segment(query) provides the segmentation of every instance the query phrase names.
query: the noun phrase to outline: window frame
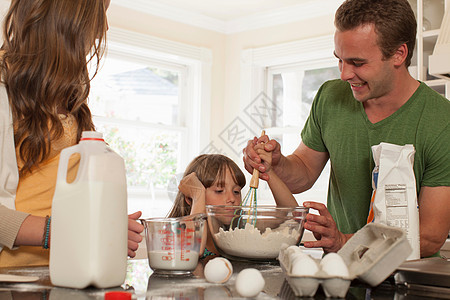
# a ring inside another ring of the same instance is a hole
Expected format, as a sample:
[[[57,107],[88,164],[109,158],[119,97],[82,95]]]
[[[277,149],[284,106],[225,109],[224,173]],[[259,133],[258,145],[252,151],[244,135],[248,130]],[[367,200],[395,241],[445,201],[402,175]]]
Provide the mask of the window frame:
[[[180,114],[180,122],[183,127],[187,128],[187,133],[183,140],[184,150],[181,154],[180,161],[180,171],[188,163],[188,159],[200,151],[200,145],[208,144],[210,139],[210,118],[202,118],[201,116],[210,115],[211,99],[212,52],[210,49],[184,44],[118,28],[110,28],[108,32],[107,50],[105,55],[113,57],[164,68],[174,69],[184,73],[186,80],[179,85],[183,85],[181,97]]]

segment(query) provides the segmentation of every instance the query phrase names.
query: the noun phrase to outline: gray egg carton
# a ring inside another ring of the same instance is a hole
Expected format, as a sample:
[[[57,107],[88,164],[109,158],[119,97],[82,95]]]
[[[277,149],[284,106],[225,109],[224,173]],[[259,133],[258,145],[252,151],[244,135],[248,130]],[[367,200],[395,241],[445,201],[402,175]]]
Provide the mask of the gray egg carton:
[[[285,252],[288,247],[283,247],[280,251],[278,259],[288,282],[297,297],[311,297],[315,295],[319,285],[321,285],[327,297],[333,297],[344,298],[350,286],[352,280],[357,278],[362,281],[372,286],[377,286],[382,282],[402,264],[412,251],[412,249],[406,237],[406,233],[402,229],[381,224],[369,223],[354,234],[338,252],[343,259],[347,266],[350,274],[348,277],[340,276],[330,276],[321,270],[313,276],[302,276],[290,274],[289,264],[290,266],[289,258]]]

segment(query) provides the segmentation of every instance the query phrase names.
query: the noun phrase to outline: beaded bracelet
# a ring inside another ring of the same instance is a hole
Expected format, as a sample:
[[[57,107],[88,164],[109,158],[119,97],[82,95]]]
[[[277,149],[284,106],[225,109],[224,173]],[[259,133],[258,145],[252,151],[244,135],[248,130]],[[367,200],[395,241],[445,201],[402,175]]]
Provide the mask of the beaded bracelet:
[[[210,251],[205,247],[204,252],[201,258],[204,258],[208,256],[215,255],[216,255],[216,254]]]
[[[50,230],[51,216],[50,218],[47,214],[45,221],[45,224],[43,237],[42,242],[42,246],[44,249],[48,249],[49,247],[49,238]]]

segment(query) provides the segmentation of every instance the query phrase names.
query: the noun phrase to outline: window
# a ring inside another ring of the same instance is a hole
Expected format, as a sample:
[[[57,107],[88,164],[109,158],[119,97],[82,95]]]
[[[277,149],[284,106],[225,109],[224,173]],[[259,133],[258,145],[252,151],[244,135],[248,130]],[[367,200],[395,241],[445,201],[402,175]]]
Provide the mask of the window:
[[[296,149],[300,142],[300,133],[308,117],[313,100],[321,84],[328,80],[332,79],[339,78],[340,74],[338,67],[336,66],[317,68],[308,65],[295,67],[274,67],[268,68],[268,94],[271,95],[271,99],[282,106],[282,114],[279,114],[277,118],[272,118],[272,126],[266,129],[271,134],[271,138],[276,139],[282,146],[282,153],[287,154],[291,153]],[[326,198],[328,187],[328,182],[330,171],[329,163],[328,162],[312,189],[295,196],[298,201],[309,200],[315,200],[326,204]]]
[[[296,149],[301,140],[300,133],[309,114],[312,101],[321,84],[330,79],[339,78],[340,74],[337,66],[337,62],[333,54],[334,45],[332,36],[323,37],[246,50],[242,53],[244,65],[242,76],[252,84],[244,88],[241,93],[244,100],[251,99],[263,91],[271,102],[272,113],[266,114],[264,126],[268,135],[280,142],[283,154],[288,155]],[[329,162],[319,178],[311,189],[295,196],[300,204],[305,200],[312,200],[321,202],[326,204],[329,174]],[[267,202],[273,202],[268,186],[263,184],[260,193],[262,199],[271,199]]]
[[[129,214],[141,209],[144,217],[165,216],[169,212],[177,191],[175,176],[185,170],[187,159],[197,153],[202,137],[201,124],[195,116],[201,114],[202,104],[210,101],[202,96],[203,77],[207,71],[203,57],[203,50],[199,49],[197,58],[192,59],[192,47],[178,44],[174,48],[169,42],[116,30],[109,31],[108,51],[100,70],[92,82],[89,104],[97,130],[103,133],[106,142],[124,158],[127,171],[128,197],[128,208]],[[174,58],[169,49],[187,49],[184,57],[180,56]],[[142,42],[138,46],[131,43],[124,44],[128,39],[137,39]]]

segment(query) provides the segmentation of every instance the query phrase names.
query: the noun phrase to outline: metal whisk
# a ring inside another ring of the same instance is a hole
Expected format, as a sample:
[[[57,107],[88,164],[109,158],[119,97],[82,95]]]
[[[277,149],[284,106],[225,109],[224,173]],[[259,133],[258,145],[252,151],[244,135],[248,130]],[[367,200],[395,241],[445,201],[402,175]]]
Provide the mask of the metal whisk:
[[[241,228],[241,227],[245,226],[245,223],[250,223],[255,226],[257,221],[257,191],[259,184],[259,170],[254,168],[250,182],[249,187],[250,187],[246,195],[242,200],[240,204],[241,207],[244,207],[244,209],[240,208],[235,211],[235,215],[232,220],[232,224],[235,224],[235,227]],[[243,222],[242,219],[243,215],[247,215],[246,221]],[[261,136],[265,136],[265,132],[263,129]],[[234,222],[237,217],[237,223]]]

